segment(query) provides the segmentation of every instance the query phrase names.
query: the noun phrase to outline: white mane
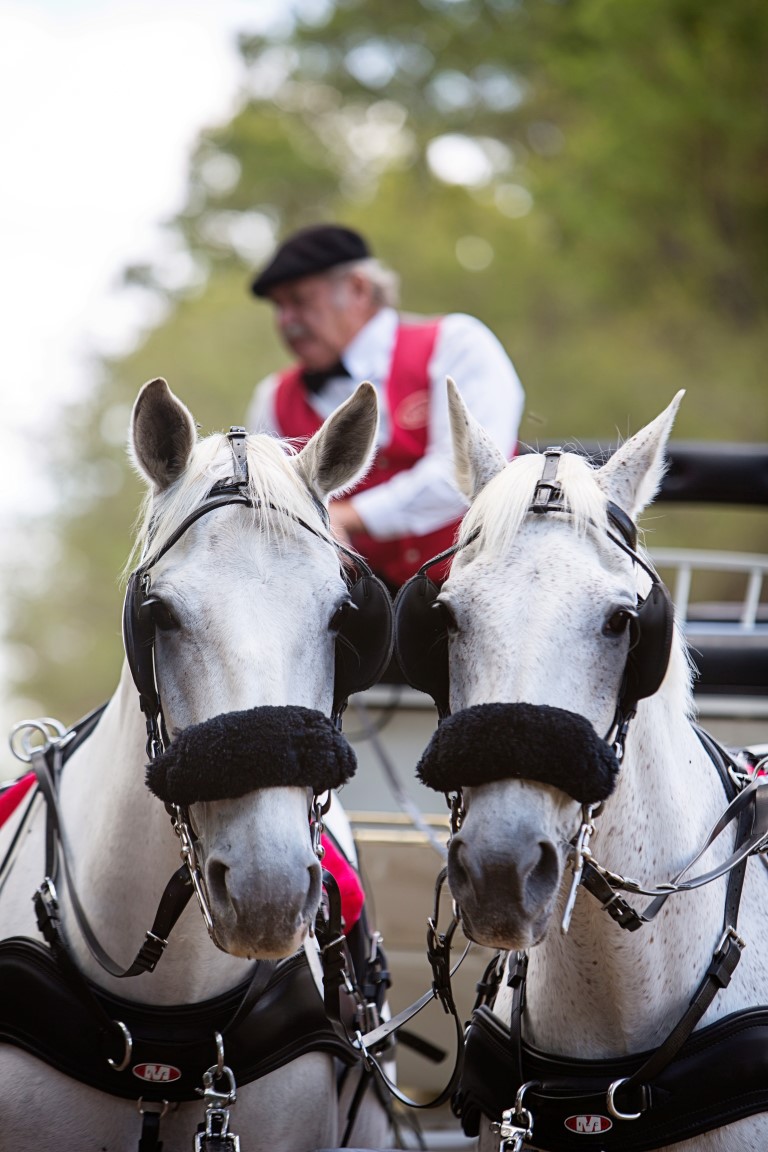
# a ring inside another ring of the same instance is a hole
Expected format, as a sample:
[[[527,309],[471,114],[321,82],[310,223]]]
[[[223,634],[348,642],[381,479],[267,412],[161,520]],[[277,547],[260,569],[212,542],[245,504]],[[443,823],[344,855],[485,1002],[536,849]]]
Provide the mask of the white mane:
[[[225,434],[214,434],[199,441],[192,452],[188,466],[176,482],[160,494],[148,494],[139,517],[140,526],[132,555],[141,553],[145,562],[151,561],[184,520],[205,500],[214,484],[234,478],[234,465],[232,449]],[[260,506],[270,505],[286,515],[260,518],[264,532],[293,538],[301,528],[295,517],[305,520],[322,536],[332,541],[309,492],[289,460],[295,451],[288,443],[268,435],[249,435],[246,442],[249,478],[248,492],[255,506],[253,515],[258,516]]]

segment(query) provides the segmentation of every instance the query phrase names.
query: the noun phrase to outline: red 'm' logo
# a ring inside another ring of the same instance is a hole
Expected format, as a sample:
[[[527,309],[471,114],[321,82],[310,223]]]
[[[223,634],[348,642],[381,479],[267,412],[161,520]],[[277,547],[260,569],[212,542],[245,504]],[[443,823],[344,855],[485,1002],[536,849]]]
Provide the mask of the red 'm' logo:
[[[607,1117],[601,1115],[584,1114],[569,1116],[565,1121],[565,1127],[572,1132],[583,1135],[588,1135],[604,1133],[610,1130],[613,1125],[611,1120]]]
[[[142,1063],[132,1067],[133,1074],[138,1078],[144,1081],[156,1083],[165,1083],[175,1081],[181,1078],[182,1073],[177,1067],[165,1064],[151,1063]]]

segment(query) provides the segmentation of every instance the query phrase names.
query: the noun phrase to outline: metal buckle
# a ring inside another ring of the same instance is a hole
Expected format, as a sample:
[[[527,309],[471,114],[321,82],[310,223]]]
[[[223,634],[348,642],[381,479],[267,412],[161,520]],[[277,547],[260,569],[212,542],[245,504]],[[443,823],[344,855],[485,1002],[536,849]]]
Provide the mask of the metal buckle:
[[[746,946],[746,942],[736,931],[732,925],[728,925],[724,931],[714,951],[715,959],[724,953],[726,944],[728,940],[733,940],[741,952]]]
[[[12,727],[9,739],[9,744],[13,755],[21,762],[27,764],[31,763],[35,752],[44,752],[53,745],[59,742],[66,734],[67,730],[62,723],[50,716],[37,719],[19,722]],[[42,742],[34,745],[32,741],[35,735],[42,737]]]

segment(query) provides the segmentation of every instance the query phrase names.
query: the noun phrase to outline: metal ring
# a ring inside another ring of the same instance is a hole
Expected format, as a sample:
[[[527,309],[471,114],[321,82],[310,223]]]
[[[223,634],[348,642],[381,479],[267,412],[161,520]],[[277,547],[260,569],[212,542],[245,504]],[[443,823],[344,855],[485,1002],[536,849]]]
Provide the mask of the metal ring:
[[[529,1118],[528,1127],[531,1123],[529,1110],[523,1108],[523,1098],[525,1093],[531,1088],[540,1087],[540,1081],[532,1080],[522,1084],[517,1093],[514,1107],[516,1116],[526,1114]]]
[[[217,1079],[223,1076],[225,1067],[224,1058],[224,1047],[222,1034],[217,1031],[214,1034],[216,1047],[217,1059],[217,1069],[215,1075]]]
[[[640,1118],[643,1113],[639,1112],[630,1114],[621,1112],[616,1106],[614,1102],[616,1092],[618,1088],[629,1080],[629,1076],[615,1081],[609,1086],[606,1096],[606,1105],[609,1112],[615,1119],[622,1120],[635,1120]]]
[[[171,1109],[171,1102],[165,1099],[161,1100],[162,1107],[160,1111],[149,1110],[151,1115],[152,1114],[158,1115],[160,1119],[164,1118]],[[139,1097],[137,1103],[137,1109],[140,1115],[144,1115],[148,1111],[144,1106],[143,1097]]]
[[[65,734],[66,728],[57,720],[48,716],[34,720],[21,721],[14,725],[9,736],[9,744],[13,755],[23,763],[31,763],[35,750],[45,750],[55,739],[59,739]],[[34,733],[40,734],[43,738],[43,743],[38,745],[32,745],[31,740]],[[20,740],[16,739],[20,733],[24,733]]]
[[[108,1065],[116,1072],[122,1072],[128,1065],[132,1055],[133,1043],[131,1033],[122,1021],[116,1020],[113,1023],[122,1031],[124,1042],[124,1052],[122,1061],[118,1064],[113,1059],[109,1058],[107,1060]]]

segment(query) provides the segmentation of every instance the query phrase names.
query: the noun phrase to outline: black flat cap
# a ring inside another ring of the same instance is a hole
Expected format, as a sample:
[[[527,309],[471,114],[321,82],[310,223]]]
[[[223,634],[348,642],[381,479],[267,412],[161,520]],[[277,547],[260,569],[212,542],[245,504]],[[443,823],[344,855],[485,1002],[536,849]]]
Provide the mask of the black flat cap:
[[[369,258],[371,253],[366,241],[358,232],[342,226],[325,224],[307,227],[290,235],[278,248],[270,261],[252,282],[251,289],[254,295],[264,298],[276,285],[309,275],[314,275],[344,263]]]

